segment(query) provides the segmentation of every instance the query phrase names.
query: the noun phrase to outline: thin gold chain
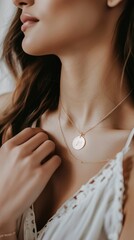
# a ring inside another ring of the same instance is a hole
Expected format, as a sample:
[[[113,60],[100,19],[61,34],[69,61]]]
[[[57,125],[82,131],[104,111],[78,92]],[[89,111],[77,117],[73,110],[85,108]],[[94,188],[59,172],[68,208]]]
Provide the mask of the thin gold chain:
[[[60,100],[61,105],[60,103],[58,113],[58,118],[60,130],[66,146],[69,152],[74,159],[81,162],[83,164],[95,164],[99,163],[108,162],[112,160],[96,161],[83,161],[77,158],[72,152],[68,144],[63,131],[61,124],[61,107],[64,110],[63,106]],[[106,115],[101,122],[105,120],[106,118],[107,117],[116,109],[128,98],[134,89],[132,89],[126,97],[113,109],[109,112],[110,113]],[[65,112],[67,115],[72,124],[74,125],[74,123],[71,118],[70,118],[66,112]],[[92,129],[95,127],[91,127],[93,128],[90,128],[90,130],[86,131],[87,132],[83,134],[85,134]],[[97,124],[98,125],[93,125],[95,126],[99,125]],[[78,130],[77,127],[76,129]],[[79,133],[81,134],[80,131]]]
[[[58,113],[58,118],[60,130],[64,141],[67,148],[70,154],[75,160],[79,161],[83,164],[95,164],[100,163],[107,162],[110,160],[98,161],[83,161],[77,158],[72,152],[68,144],[63,131],[61,124],[60,116],[61,114],[61,108]]]
[[[62,103],[61,99],[60,98],[60,102],[62,109],[68,118],[70,122],[77,130],[82,137],[83,134],[83,136],[87,134],[87,133],[93,129],[101,123],[107,118],[121,105],[131,94],[134,89],[132,89],[118,104],[103,117],[95,124],[86,131],[84,133],[83,131],[81,132],[77,126],[71,118],[67,113],[65,110],[65,109]]]

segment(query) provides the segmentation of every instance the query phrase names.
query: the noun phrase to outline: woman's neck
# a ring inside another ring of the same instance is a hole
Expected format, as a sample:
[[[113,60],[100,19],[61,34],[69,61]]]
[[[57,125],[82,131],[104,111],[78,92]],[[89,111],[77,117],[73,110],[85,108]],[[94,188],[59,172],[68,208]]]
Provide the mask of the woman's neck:
[[[122,86],[121,81],[121,76],[122,74],[121,67],[117,59],[113,56],[113,52],[108,50],[113,48],[103,46],[99,47],[95,49],[90,50],[90,52],[86,51],[78,52],[77,53],[61,59],[62,63],[61,78],[60,92],[61,92],[60,98],[65,109],[67,113],[73,120],[81,129],[88,128],[98,121],[105,115],[121,101],[129,91],[125,83]],[[122,82],[126,82],[124,78]],[[90,121],[90,126],[88,125]]]

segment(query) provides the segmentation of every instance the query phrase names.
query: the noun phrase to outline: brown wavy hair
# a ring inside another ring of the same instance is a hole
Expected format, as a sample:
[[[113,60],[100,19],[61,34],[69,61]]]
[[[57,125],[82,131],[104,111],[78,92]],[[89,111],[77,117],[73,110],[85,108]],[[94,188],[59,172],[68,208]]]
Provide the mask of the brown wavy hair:
[[[2,138],[9,131],[8,137],[7,139],[16,134],[26,127],[30,127],[35,120],[37,120],[39,126],[41,115],[47,110],[55,110],[58,106],[60,91],[60,85],[61,63],[60,59],[56,55],[35,56],[31,56],[25,53],[22,49],[21,44],[24,36],[20,29],[21,27],[20,17],[21,11],[19,8],[9,29],[4,41],[3,54],[3,58],[14,77],[16,81],[16,87],[13,96],[12,100],[12,104],[8,107],[4,113],[4,115],[0,117],[0,133],[1,145],[4,140],[2,142]],[[134,0],[127,0],[126,5],[121,15],[118,20],[115,31],[116,36],[115,45],[115,50],[118,57],[123,67],[122,68],[123,73],[127,77],[130,88],[134,88]]]

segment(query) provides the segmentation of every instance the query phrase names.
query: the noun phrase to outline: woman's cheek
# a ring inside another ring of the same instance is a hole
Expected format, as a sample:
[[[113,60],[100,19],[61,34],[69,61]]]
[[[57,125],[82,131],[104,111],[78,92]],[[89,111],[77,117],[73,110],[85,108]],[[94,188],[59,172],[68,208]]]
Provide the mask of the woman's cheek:
[[[39,14],[40,19],[49,18],[53,18],[57,16],[67,8],[68,5],[69,7],[69,1],[71,0],[37,0],[37,3],[35,4],[35,8],[37,12],[38,16]]]

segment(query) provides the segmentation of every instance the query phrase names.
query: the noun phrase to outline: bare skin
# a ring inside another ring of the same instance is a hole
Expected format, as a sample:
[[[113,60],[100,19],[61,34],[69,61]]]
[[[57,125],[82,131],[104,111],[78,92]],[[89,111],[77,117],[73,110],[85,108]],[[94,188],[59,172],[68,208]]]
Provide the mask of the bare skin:
[[[60,58],[62,63],[60,92],[60,96],[67,112],[79,128],[84,131],[97,122],[125,97],[129,90],[127,83],[127,79],[123,77],[123,85],[121,85],[121,75],[122,69],[114,54],[112,41],[113,37],[113,31],[118,18],[124,6],[125,1],[115,0],[99,1],[99,6],[97,0],[73,1],[70,6],[70,1],[53,0],[49,1],[40,0],[36,1],[22,1],[17,0],[13,2],[25,12],[32,14],[40,19],[35,28],[27,29],[24,34],[25,36],[22,45],[24,51],[32,55],[43,55],[49,53],[57,54]],[[87,145],[81,153],[77,154],[73,152],[77,158],[87,161],[94,161],[94,164],[82,164],[71,156],[63,140],[60,130],[58,120],[58,110],[54,112],[49,112],[42,117],[41,129],[45,130],[51,140],[55,142],[57,153],[62,157],[62,163],[38,198],[34,204],[36,215],[37,229],[40,230],[61,205],[78,190],[80,186],[86,182],[101,169],[108,159],[114,158],[116,153],[122,149],[133,126],[134,114],[132,97],[129,97],[122,106],[107,119],[92,131],[86,135]],[[133,214],[131,210],[134,199],[133,182],[134,182],[133,163],[130,172],[130,176],[127,180],[128,188],[128,198],[125,204],[124,209],[125,218],[124,225],[120,240],[126,240],[126,235],[129,240],[133,240],[133,228],[130,223],[134,220]],[[71,146],[71,140],[77,132],[69,122],[67,117],[61,112],[61,123],[69,146]],[[131,149],[123,161],[126,162],[128,158],[133,156],[134,147],[132,142]],[[44,38],[35,38],[41,30],[44,34]],[[95,13],[93,14],[96,18],[91,18],[89,22],[87,17],[92,16],[88,9]],[[42,14],[42,9],[45,9],[46,13]],[[54,29],[52,27],[52,22],[55,22]],[[59,22],[65,23],[59,27]],[[52,39],[57,36],[54,43]],[[106,5],[112,10],[106,8]],[[79,11],[82,7],[83,11]],[[52,28],[52,32],[48,31]]]
[[[114,158],[115,154],[122,149],[130,132],[130,128],[129,130],[120,129],[116,130],[111,128],[105,127],[99,127],[91,133],[91,136],[87,139],[91,138],[95,140],[90,142],[90,156],[88,152],[81,156],[80,160],[86,157],[85,161],[100,161],[95,164],[82,164],[78,162],[68,154],[67,148],[64,142],[59,128],[59,124],[57,120],[57,111],[54,112],[48,113],[42,116],[42,124],[41,128],[45,130],[49,136],[50,139],[56,143],[56,149],[57,153],[61,156],[62,160],[62,164],[58,169],[52,177],[51,173],[51,179],[46,186],[47,181],[44,185],[45,178],[43,181],[43,188],[41,187],[42,192],[43,193],[39,194],[40,190],[39,189],[42,180],[36,182],[34,177],[33,187],[37,184],[37,188],[39,191],[36,195],[41,195],[38,198],[34,196],[35,200],[37,198],[34,204],[35,211],[36,215],[37,229],[40,230],[45,224],[48,220],[65,201],[69,198],[79,189],[81,185],[85,183],[93,176],[106,164],[105,160]],[[131,221],[133,217],[131,209],[134,199],[133,190],[134,173],[133,175],[134,168],[132,167],[129,173],[130,176],[129,181],[127,179],[128,189],[127,195],[129,196],[126,203],[124,207],[124,213],[126,217],[123,230],[122,235],[120,239],[125,240],[129,233],[131,239],[132,234]],[[9,207],[8,215],[9,213],[14,216],[14,211],[13,207],[11,209],[11,202],[9,205],[6,199],[10,199],[6,194],[10,194],[8,187],[5,194],[5,208]],[[24,209],[20,208],[19,204],[21,205],[24,201],[19,202],[18,198],[14,203],[14,198],[12,207],[15,203],[15,212],[17,213],[16,217],[20,216],[21,212],[16,209],[16,202],[23,213]],[[132,144],[130,150],[124,160],[124,162],[130,161],[130,157],[133,157],[134,145]],[[130,115],[131,113],[131,120],[127,123],[129,127],[133,125],[134,113],[132,108],[128,113]],[[14,222],[9,229],[5,223],[5,227],[2,227],[2,230],[7,230],[13,229]],[[29,198],[30,194],[33,198],[31,190],[25,196],[25,201]],[[106,142],[110,149],[101,144],[101,148],[99,148],[100,142]],[[34,129],[34,136],[36,131],[40,133],[44,137],[44,133],[42,134],[42,130],[38,129]],[[16,163],[20,164],[20,171],[22,172],[21,160],[16,159]],[[32,173],[28,171],[28,177],[29,179]],[[18,180],[17,185],[13,182],[12,184],[17,187],[19,184]],[[15,173],[15,165],[11,172]],[[16,176],[14,174],[14,181],[18,175],[18,171]],[[95,151],[96,147],[98,149],[97,156]],[[38,141],[41,136],[41,135],[38,135]],[[6,175],[4,174],[6,182],[7,180]],[[6,218],[10,219],[9,214]],[[30,198],[31,203],[34,200]],[[8,172],[10,170],[8,164]],[[66,153],[67,158],[64,158]],[[13,213],[9,211],[12,209]],[[6,148],[8,149],[8,143]],[[7,151],[5,155],[8,155]],[[26,168],[25,164],[23,168]],[[36,169],[30,169],[32,171]],[[27,176],[21,176],[24,178]],[[13,196],[14,196],[14,192],[12,192]],[[11,186],[9,185],[9,186],[11,190]],[[30,202],[27,204],[30,205]],[[24,203],[22,206],[24,207]],[[17,144],[18,146],[18,139]]]
[[[59,128],[59,124],[57,120],[57,113],[49,113],[48,116],[46,114],[42,127],[48,133],[50,137],[56,144],[58,154],[62,157],[62,164],[55,174],[54,174],[46,188],[44,192],[36,202],[35,205],[37,224],[38,222],[38,229],[39,231],[48,220],[65,201],[73,195],[79,189],[81,185],[85,183],[99,171],[107,162],[107,160],[113,159],[117,152],[121,151],[124,146],[130,132],[130,129],[115,129],[103,126],[99,127],[90,133],[87,137],[87,142],[89,142],[88,149],[82,153],[78,152],[77,158],[80,160],[99,162],[97,163],[83,164],[79,161],[75,159],[70,155],[66,145],[65,144]],[[129,157],[133,156],[134,146],[132,142],[131,149],[125,157],[124,161],[128,162],[127,161],[129,155]],[[134,112],[131,108],[131,122],[128,123],[128,127],[133,126]],[[68,141],[68,145],[70,141],[71,143],[72,136],[69,132],[68,136],[66,130],[66,134]],[[133,181],[133,174],[129,174],[131,175],[129,182]],[[126,202],[125,209],[127,209],[126,205],[127,207],[128,202]],[[42,217],[39,216],[39,212],[42,213]],[[133,167],[130,172],[133,173]],[[129,195],[130,195],[134,192],[132,191]],[[76,156],[75,152],[72,153]],[[103,142],[105,144],[100,144]],[[128,214],[125,215],[128,217]],[[69,127],[67,130],[69,131]]]
[[[49,140],[47,135],[42,129],[38,128],[26,128],[15,136],[4,143],[0,149],[0,175],[2,180],[0,183],[0,192],[2,197],[0,199],[0,233],[7,233],[16,229],[16,221],[29,206],[36,200],[47,184],[54,172],[59,166],[61,162],[60,157],[55,154],[55,144],[50,140]],[[46,157],[51,153],[51,157],[45,162]]]

